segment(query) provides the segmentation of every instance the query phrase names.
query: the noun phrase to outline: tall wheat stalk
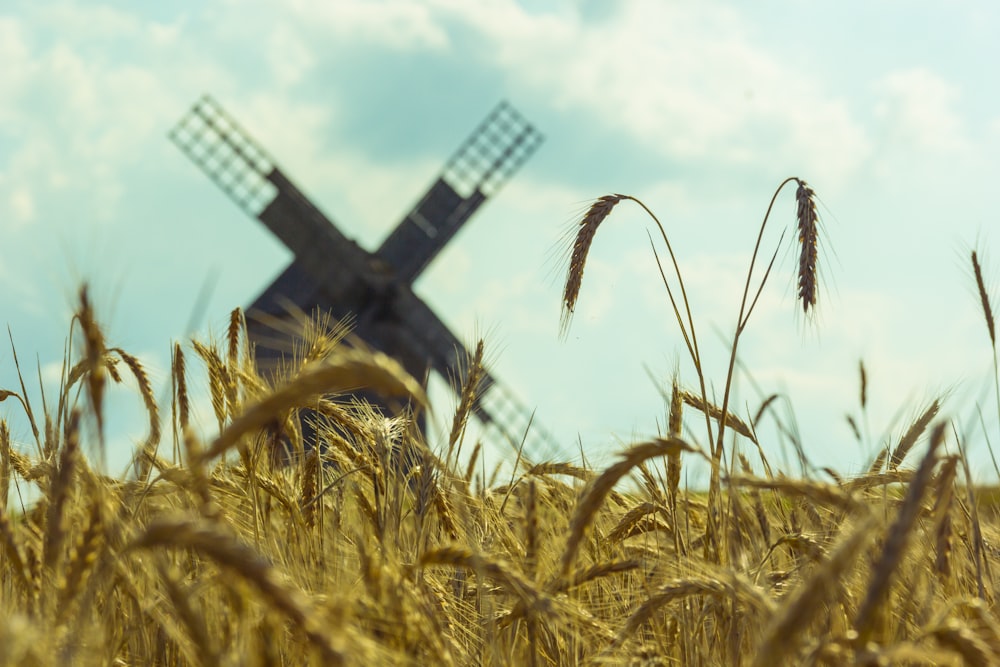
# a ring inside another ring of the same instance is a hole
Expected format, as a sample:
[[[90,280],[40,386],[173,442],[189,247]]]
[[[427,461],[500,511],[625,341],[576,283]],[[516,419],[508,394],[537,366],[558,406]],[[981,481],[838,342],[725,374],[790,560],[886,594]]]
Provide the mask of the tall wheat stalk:
[[[606,195],[596,200],[580,221],[571,251],[563,293],[563,304],[561,312],[561,331],[564,335],[571,320],[580,292],[585,265],[597,230],[621,201],[630,200],[639,205],[654,222],[667,249],[679,288],[684,315],[681,310],[651,237],[652,250],[685,344],[699,380],[701,410],[704,414],[708,439],[712,443],[711,454],[710,506],[715,507],[719,496],[724,440],[727,427],[734,427],[754,440],[748,428],[733,419],[728,411],[740,339],[771,272],[784,238],[784,231],[751,299],[750,290],[766,227],[776,200],[782,189],[790,183],[796,183],[796,217],[800,255],[796,272],[798,288],[797,297],[806,313],[816,305],[818,280],[817,267],[818,223],[814,192],[803,179],[792,177],[782,182],[774,192],[760,227],[748,270],[735,331],[730,346],[730,358],[725,380],[722,404],[716,410],[706,409],[712,405],[708,397],[707,386],[690,306],[682,275],[670,241],[663,226],[655,214],[639,199],[623,194]],[[711,524],[708,531],[709,543],[714,543],[716,531]],[[713,430],[710,415],[718,415],[718,430]],[[714,511],[709,517],[714,522]]]

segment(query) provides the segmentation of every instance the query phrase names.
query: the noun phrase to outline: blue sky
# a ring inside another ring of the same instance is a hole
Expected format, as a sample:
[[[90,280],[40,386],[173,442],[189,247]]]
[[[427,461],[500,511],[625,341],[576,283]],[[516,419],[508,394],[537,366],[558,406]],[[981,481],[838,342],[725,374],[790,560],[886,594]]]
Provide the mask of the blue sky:
[[[795,249],[786,250],[741,343],[741,358],[764,391],[789,395],[810,461],[856,473],[886,437],[895,438],[926,399],[950,391],[945,411],[966,423],[980,401],[989,415],[991,352],[968,263],[968,250],[979,247],[994,287],[995,214],[989,195],[1000,169],[1000,107],[993,69],[1000,9],[988,2],[738,3],[367,1],[256,3],[211,0],[201,3],[6,2],[0,12],[0,220],[4,251],[0,271],[0,310],[24,363],[40,362],[47,377],[57,376],[76,286],[88,279],[112,342],[142,357],[162,387],[172,340],[183,340],[200,289],[211,283],[211,298],[198,332],[220,331],[231,307],[248,304],[286,265],[291,255],[257,222],[246,217],[165,138],[168,130],[203,92],[212,92],[347,235],[373,249],[430,184],[446,158],[499,99],[508,99],[547,136],[542,148],[436,260],[415,287],[461,338],[488,331],[496,373],[573,453],[578,441],[597,463],[634,438],[653,435],[665,409],[650,375],[667,382],[675,365],[689,388],[697,386],[649,249],[645,221],[635,208],[620,207],[597,233],[572,330],[559,340],[560,238],[592,198],[614,191],[642,198],[663,219],[687,282],[710,381],[720,394],[749,254],[772,191],[787,175],[805,178],[821,198],[823,288],[818,318],[804,322],[794,301]],[[858,359],[868,366],[870,442],[858,447],[843,417],[858,408]],[[142,434],[141,405],[126,393],[113,453],[122,459]],[[794,218],[794,189],[781,196],[767,236],[770,248]],[[796,471],[774,432],[762,430],[766,454]],[[10,351],[0,350],[0,387],[16,385]],[[737,403],[743,415],[761,402],[743,377]],[[985,462],[985,437],[973,429],[968,443],[974,459]],[[16,407],[6,402],[3,411],[17,425]],[[22,424],[14,434],[25,443],[31,435]],[[437,408],[445,422],[452,405]]]

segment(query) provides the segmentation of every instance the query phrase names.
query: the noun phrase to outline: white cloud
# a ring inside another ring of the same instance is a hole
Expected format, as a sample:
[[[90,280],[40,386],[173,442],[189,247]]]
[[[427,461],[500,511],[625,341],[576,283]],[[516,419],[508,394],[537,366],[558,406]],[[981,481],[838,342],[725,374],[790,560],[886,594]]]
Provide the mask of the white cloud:
[[[20,187],[11,193],[9,206],[13,216],[12,222],[16,225],[30,224],[35,218],[36,210],[34,199],[28,189],[24,187]]]
[[[511,2],[490,5],[486,11],[480,6],[443,1],[442,5],[483,34],[482,49],[525,88],[559,108],[591,110],[623,134],[678,160],[708,160],[749,167],[768,160],[799,165],[826,181],[845,179],[866,158],[869,148],[862,128],[850,115],[843,99],[817,82],[811,73],[769,56],[767,46],[752,43],[739,12],[714,5],[683,6],[649,2],[628,3],[618,14],[590,23],[563,15],[530,14]]]
[[[891,72],[872,84],[879,98],[875,108],[875,115],[885,128],[886,138],[892,146],[914,152],[952,153],[969,148],[969,142],[963,122],[955,108],[959,98],[959,88],[925,67]]]
[[[439,23],[428,4],[406,1],[372,2],[364,0],[347,0],[334,3],[295,0],[285,5],[298,16],[298,20],[318,35],[322,33],[329,40],[349,40],[362,42],[369,46],[379,45],[403,51],[421,49],[442,49],[448,45],[449,40],[446,32]]]

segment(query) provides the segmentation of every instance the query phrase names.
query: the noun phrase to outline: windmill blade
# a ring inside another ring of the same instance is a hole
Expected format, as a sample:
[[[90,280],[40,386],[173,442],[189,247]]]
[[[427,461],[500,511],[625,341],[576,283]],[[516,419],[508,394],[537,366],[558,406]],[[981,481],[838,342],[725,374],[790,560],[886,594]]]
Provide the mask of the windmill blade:
[[[469,357],[464,347],[409,286],[487,198],[494,195],[541,143],[542,135],[505,101],[496,107],[449,160],[437,181],[373,255],[349,239],[286,177],[263,148],[210,96],[204,95],[169,133],[170,139],[216,183],[243,211],[257,218],[294,253],[296,260],[256,300],[247,313],[250,337],[257,343],[257,361],[279,362],[294,337],[289,320],[299,314],[311,315],[318,310],[338,320],[356,316],[354,332],[361,340],[398,359],[412,375],[421,379],[430,368],[449,379],[460,378],[460,362]],[[532,414],[487,374],[474,409],[487,428],[514,447],[522,442],[530,458],[555,451],[554,440],[532,421]]]
[[[476,405],[476,413],[487,428],[487,432],[495,431],[504,442],[523,451],[523,457],[535,463],[546,461],[562,461],[566,454],[553,435],[535,418],[535,414],[510,391],[490,375],[489,382],[481,393]]]
[[[376,253],[395,269],[397,279],[410,285],[486,199],[496,193],[542,142],[543,136],[508,103],[502,101],[466,140],[449,160],[443,172],[430,189],[383,243]]]
[[[194,162],[246,213],[257,218],[295,254],[297,260],[310,275],[327,290],[342,293],[349,291],[357,280],[370,271],[371,255],[341,233],[337,228],[282,172],[263,148],[210,96],[204,95],[169,133],[170,139]]]
[[[394,296],[391,303],[394,356],[400,358],[406,366],[406,359],[423,359],[429,361],[429,368],[451,382],[461,381],[465,370],[464,365],[471,356],[464,345],[418,296],[407,288],[402,288]],[[523,440],[524,457],[537,461],[560,455],[561,449],[555,439],[533,418],[533,414],[510,391],[506,391],[488,371],[483,379],[473,409],[488,432],[498,437],[502,444],[518,450]]]
[[[264,149],[251,138],[227,112],[209,95],[203,95],[168,133],[169,138],[245,212],[254,217],[275,197],[278,188],[266,178],[274,167],[274,162]]]

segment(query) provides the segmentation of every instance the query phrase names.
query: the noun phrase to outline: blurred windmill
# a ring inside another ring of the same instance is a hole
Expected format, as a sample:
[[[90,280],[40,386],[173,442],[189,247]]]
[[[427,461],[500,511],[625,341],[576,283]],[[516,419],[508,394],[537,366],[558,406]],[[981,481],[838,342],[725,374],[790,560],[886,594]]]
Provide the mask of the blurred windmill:
[[[282,345],[274,324],[288,317],[290,306],[302,312],[328,314],[337,321],[350,319],[353,333],[369,345],[397,359],[414,378],[424,378],[432,370],[450,381],[460,377],[461,366],[469,356],[467,350],[412,288],[414,281],[483,203],[500,189],[541,144],[544,137],[505,101],[495,107],[449,159],[436,181],[374,252],[367,251],[346,236],[298,189],[269,156],[211,96],[203,96],[169,133],[170,139],[248,214],[258,219],[294,253],[294,261],[247,309],[249,335],[256,343],[258,367],[273,368],[290,344]],[[532,414],[487,371],[472,409],[490,432],[513,444],[524,441],[525,454],[538,458],[559,451],[552,437],[532,421]]]

